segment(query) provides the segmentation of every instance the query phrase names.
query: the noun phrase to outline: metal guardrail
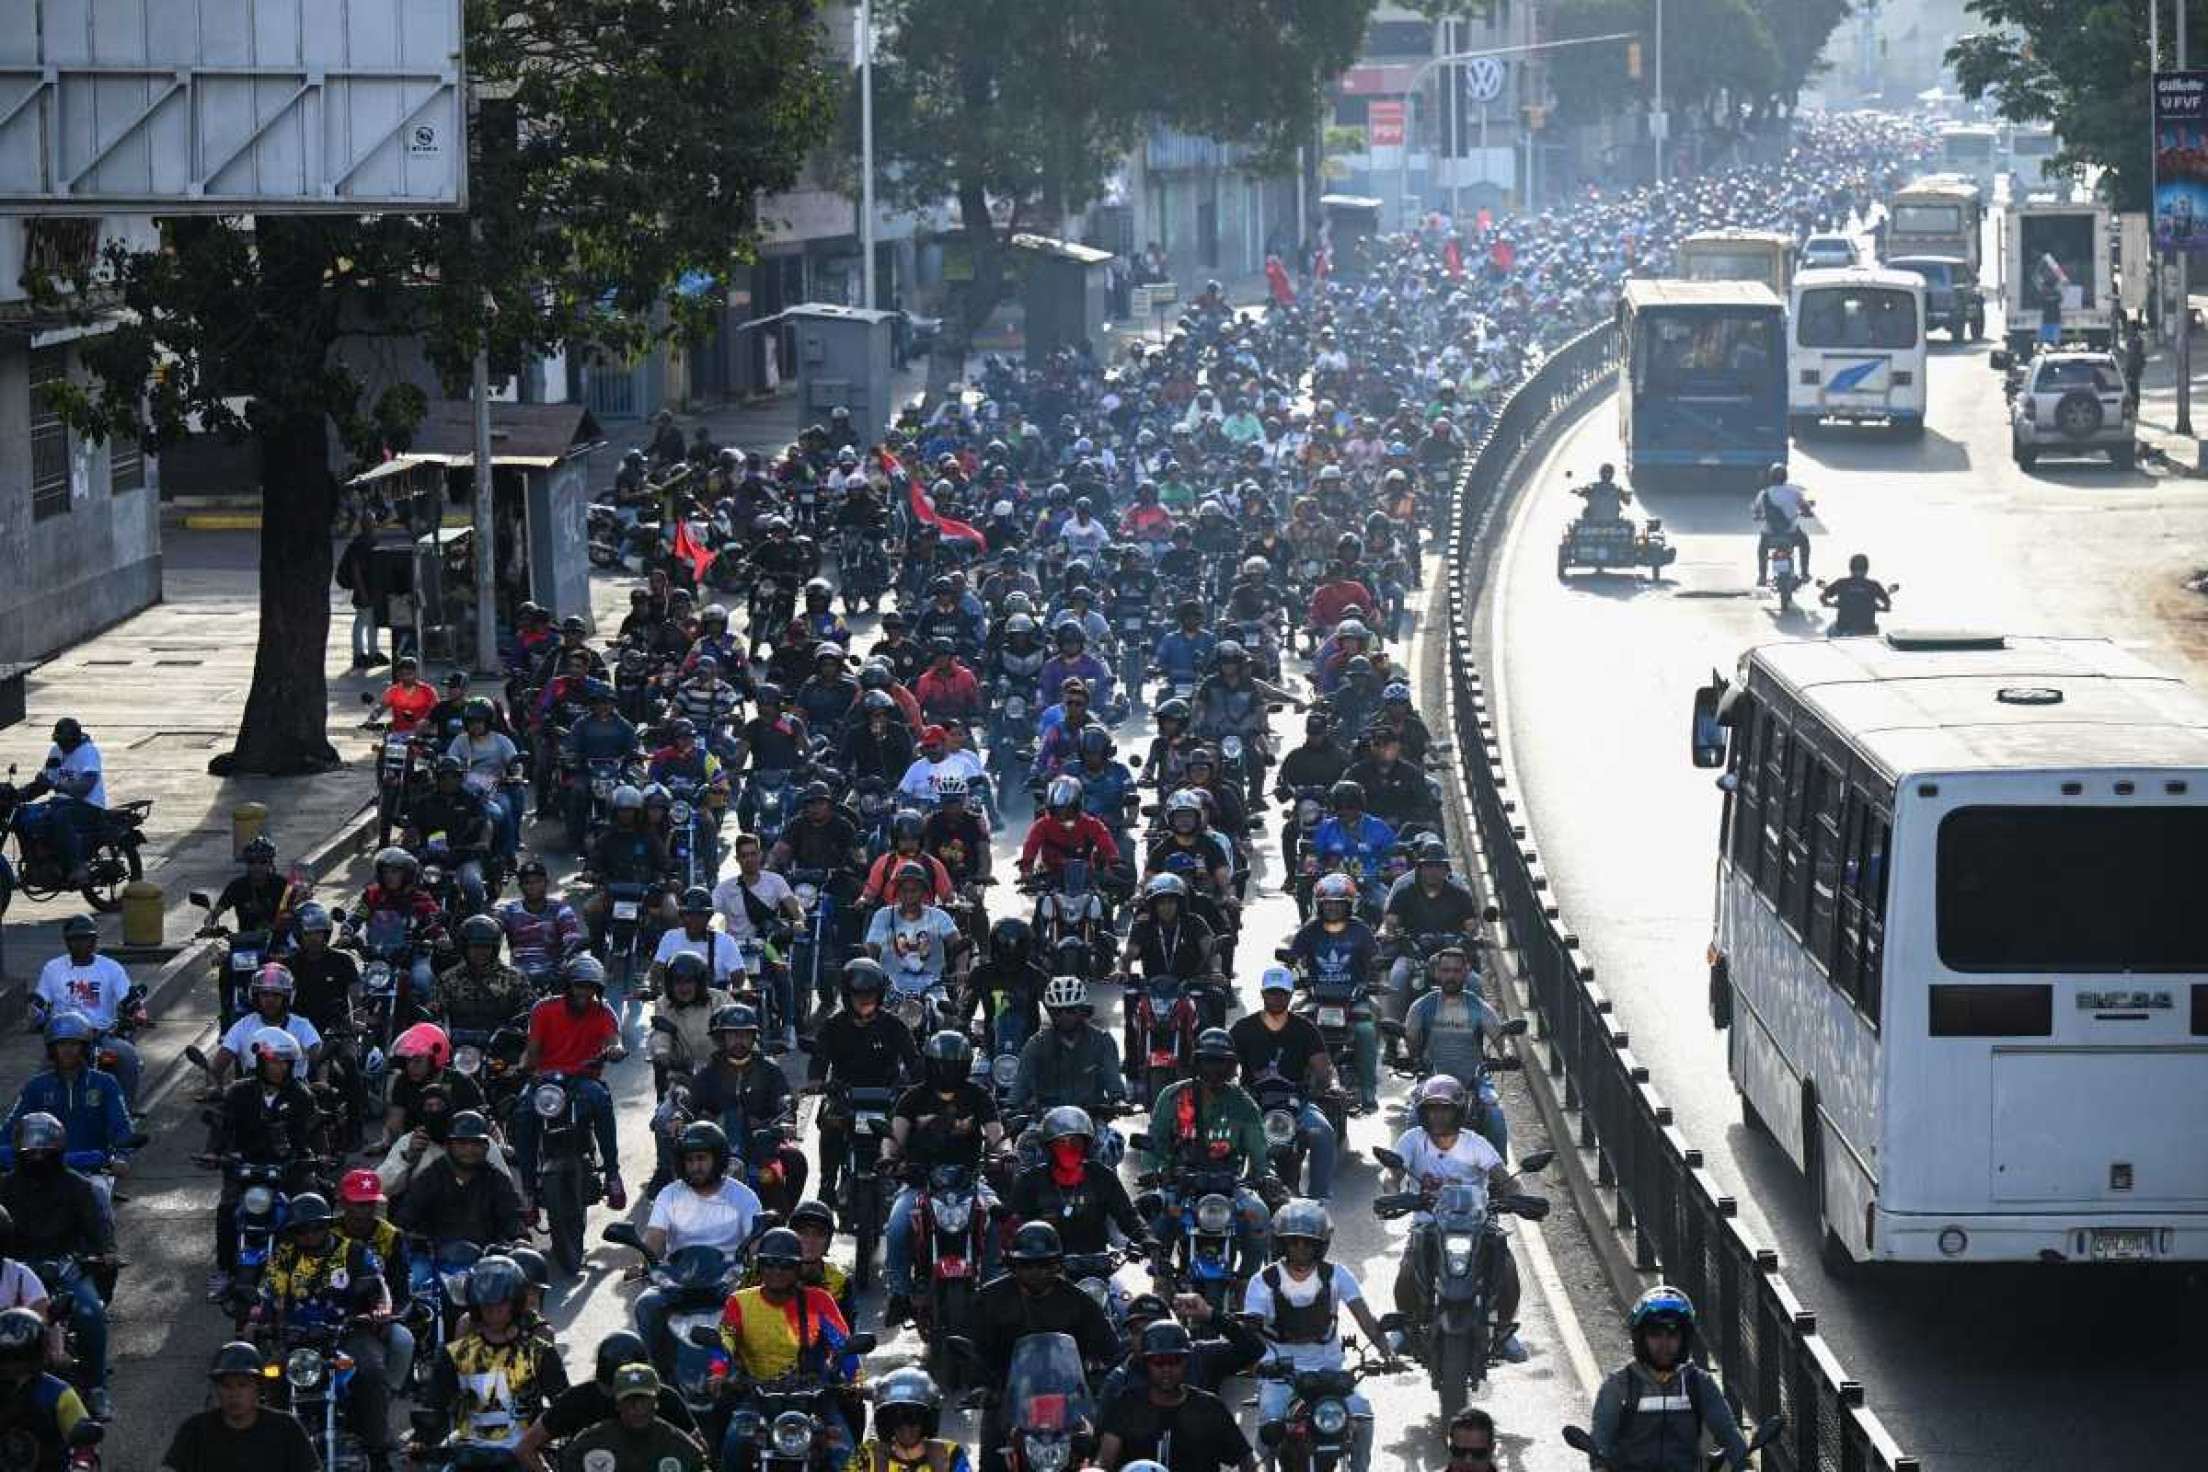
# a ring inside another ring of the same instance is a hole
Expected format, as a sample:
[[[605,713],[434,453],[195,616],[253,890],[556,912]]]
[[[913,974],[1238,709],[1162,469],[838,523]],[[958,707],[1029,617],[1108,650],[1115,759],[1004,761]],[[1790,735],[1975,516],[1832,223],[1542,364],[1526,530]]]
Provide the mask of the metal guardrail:
[[[1918,1459],[1903,1454],[1875,1415],[1864,1408],[1863,1386],[1849,1378],[1778,1269],[1776,1253],[1751,1241],[1737,1220],[1737,1211],[1677,1129],[1569,930],[1558,913],[1509,782],[1469,637],[1485,576],[1484,539],[1491,534],[1520,459],[1548,421],[1612,373],[1618,346],[1616,326],[1604,324],[1565,343],[1513,392],[1467,457],[1451,532],[1450,697],[1461,774],[1491,893],[1533,1004],[1548,1070],[1577,1119],[1578,1146],[1595,1154],[1597,1183],[1614,1191],[1614,1227],[1631,1238],[1636,1264],[1687,1291],[1698,1306],[1701,1345],[1737,1411],[1751,1424],[1783,1412],[1787,1430],[1763,1454],[1769,1466],[1825,1472],[1915,1472]]]

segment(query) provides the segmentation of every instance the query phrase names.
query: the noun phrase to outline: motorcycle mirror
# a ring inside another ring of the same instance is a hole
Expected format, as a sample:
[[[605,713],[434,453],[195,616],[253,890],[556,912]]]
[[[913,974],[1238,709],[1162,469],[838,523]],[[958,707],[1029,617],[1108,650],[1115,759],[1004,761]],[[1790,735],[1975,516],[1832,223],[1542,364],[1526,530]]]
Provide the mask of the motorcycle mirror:
[[[1403,1157],[1398,1153],[1384,1147],[1374,1147],[1374,1157],[1382,1165],[1391,1170],[1400,1171],[1404,1168]]]
[[[1401,1312],[1391,1312],[1380,1318],[1378,1322],[1382,1332],[1394,1332],[1403,1329],[1407,1322],[1406,1318]]]
[[[958,1335],[951,1335],[946,1341],[947,1347],[954,1356],[976,1366],[982,1366],[984,1362],[978,1349],[969,1337]]]
[[[211,1064],[205,1055],[196,1044],[187,1044],[183,1051],[186,1058],[190,1063],[204,1071],[212,1072]]]
[[[1996,371],[2004,371],[2010,367],[2012,359],[2010,352],[2004,349],[1995,349],[1989,355],[1989,367]]]
[[[195,890],[189,892],[187,897],[190,904],[196,907],[204,909],[212,909],[213,905],[212,899],[204,892]]]
[[[1511,1203],[1512,1213],[1524,1219],[1537,1222],[1546,1219],[1550,1210],[1550,1204],[1545,1198],[1530,1196],[1514,1197]]]
[[[642,1241],[637,1229],[632,1222],[615,1222],[604,1226],[601,1235],[603,1240],[642,1251]]]
[[[1498,907],[1493,905],[1487,905],[1483,911],[1483,919],[1485,923],[1492,924],[1499,922],[1501,918],[1501,913]]]
[[[339,906],[330,908],[329,914],[333,924],[342,926],[347,923],[350,918],[349,914],[343,907]]]
[[[1138,769],[1143,765],[1142,758],[1139,754],[1130,754],[1126,759],[1126,765],[1132,770]]]
[[[1519,1017],[1506,1022],[1501,1030],[1502,1036],[1520,1036],[1525,1034],[1529,1031],[1530,1023],[1527,1018]]]
[[[106,1427],[102,1423],[81,1417],[72,1427],[68,1436],[69,1445],[80,1447],[88,1447],[97,1445],[104,1439]]]
[[[1285,947],[1278,947],[1274,953],[1276,959],[1284,962],[1294,960],[1292,949]]]
[[[1566,1444],[1576,1450],[1592,1456],[1597,1454],[1598,1449],[1591,1435],[1582,1427],[1571,1425],[1563,1428],[1562,1437]]]
[[[877,1347],[878,1341],[876,1336],[870,1332],[861,1331],[850,1335],[844,1347],[851,1353],[862,1356],[873,1351]]]
[[[1527,1153],[1519,1158],[1518,1170],[1523,1173],[1537,1173],[1547,1168],[1555,1159],[1555,1150],[1542,1150]]]
[[[1147,1151],[1151,1148],[1149,1137],[1146,1132],[1131,1133],[1127,1141],[1129,1148]]]
[[[718,1329],[710,1325],[693,1325],[687,1333],[687,1342],[696,1348],[711,1349],[720,1348],[722,1343]]]
[[[364,690],[359,693],[358,700],[363,705],[372,705],[376,702],[373,692]]]

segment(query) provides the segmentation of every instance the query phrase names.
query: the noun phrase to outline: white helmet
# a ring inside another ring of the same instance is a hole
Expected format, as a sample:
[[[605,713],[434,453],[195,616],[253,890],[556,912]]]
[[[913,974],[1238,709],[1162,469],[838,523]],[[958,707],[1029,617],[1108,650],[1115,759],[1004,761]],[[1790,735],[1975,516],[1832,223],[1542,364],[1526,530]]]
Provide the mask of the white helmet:
[[[295,1068],[304,1059],[304,1051],[298,1040],[287,1030],[271,1027],[261,1027],[252,1034],[249,1047],[255,1061],[276,1060],[290,1062]]]
[[[1076,1009],[1087,1010],[1090,1006],[1087,983],[1079,976],[1061,975],[1052,978],[1047,984],[1042,999],[1044,1008],[1049,1011]]]

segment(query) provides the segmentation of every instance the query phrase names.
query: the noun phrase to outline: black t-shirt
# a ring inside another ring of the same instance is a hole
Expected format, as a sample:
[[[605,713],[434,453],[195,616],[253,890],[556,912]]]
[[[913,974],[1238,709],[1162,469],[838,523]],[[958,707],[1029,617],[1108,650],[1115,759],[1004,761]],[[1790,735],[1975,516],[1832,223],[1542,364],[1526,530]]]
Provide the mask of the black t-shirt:
[[[435,1084],[442,1084],[450,1101],[450,1112],[456,1114],[465,1110],[483,1110],[485,1101],[480,1088],[470,1076],[449,1067],[417,1083],[406,1074],[402,1065],[391,1073],[387,1089],[387,1104],[401,1110],[408,1129],[419,1127],[422,1119],[421,1101],[424,1090]]]
[[[911,1127],[905,1142],[905,1155],[916,1164],[929,1167],[942,1164],[978,1166],[983,1148],[983,1126],[999,1118],[993,1093],[969,1082],[962,1082],[947,1101],[925,1084],[908,1089],[898,1100],[894,1117],[906,1120]],[[933,1123],[923,1126],[918,1123],[923,1116],[933,1116]]]
[[[878,1009],[870,1021],[862,1023],[849,1011],[839,1010],[821,1024],[811,1054],[810,1077],[816,1081],[831,1078],[850,1087],[887,1089],[918,1070],[918,1051],[910,1029],[898,1018]]]
[[[541,1423],[552,1441],[564,1441],[616,1415],[616,1404],[612,1395],[591,1379],[571,1387],[552,1400],[541,1417]],[[686,1434],[695,1437],[699,1434],[694,1416],[674,1389],[663,1386],[658,1395],[657,1416]]]
[[[295,981],[293,1010],[314,1022],[320,1031],[329,1032],[332,1023],[346,1015],[352,990],[360,984],[360,967],[350,954],[326,947],[319,955],[311,958],[298,950],[287,960]]]
[[[1249,1443],[1233,1417],[1216,1394],[1186,1387],[1180,1405],[1165,1408],[1152,1403],[1147,1388],[1131,1388],[1112,1402],[1103,1415],[1099,1430],[1119,1437],[1121,1465],[1138,1458],[1159,1461],[1172,1472],[1219,1472],[1220,1467],[1237,1467],[1252,1455]]]
[[[318,1472],[320,1465],[312,1440],[294,1416],[264,1406],[248,1429],[234,1430],[226,1425],[219,1410],[212,1408],[189,1417],[179,1427],[160,1464],[171,1472]]]
[[[1397,919],[1403,931],[1410,935],[1456,934],[1462,931],[1466,922],[1481,918],[1481,907],[1468,888],[1452,877],[1436,895],[1430,895],[1418,884],[1415,873],[1401,879],[1387,898],[1385,913]]]
[[[1285,1027],[1277,1032],[1268,1028],[1260,1015],[1255,1012],[1236,1021],[1229,1030],[1240,1061],[1243,1086],[1251,1089],[1258,1080],[1277,1074],[1292,1083],[1299,1091],[1307,1087],[1311,1058],[1327,1053],[1326,1043],[1315,1025],[1305,1016],[1290,1013]]]

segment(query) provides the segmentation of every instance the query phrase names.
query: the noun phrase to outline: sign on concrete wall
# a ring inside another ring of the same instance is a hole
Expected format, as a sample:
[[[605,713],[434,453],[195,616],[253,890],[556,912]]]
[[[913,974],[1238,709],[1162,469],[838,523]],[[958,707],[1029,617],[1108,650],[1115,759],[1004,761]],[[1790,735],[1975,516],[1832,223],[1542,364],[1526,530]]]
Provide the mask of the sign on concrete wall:
[[[1368,145],[1374,147],[1397,147],[1403,145],[1405,137],[1405,104],[1401,99],[1373,101],[1367,104]]]
[[[177,213],[463,209],[466,196],[461,0],[0,0],[0,212],[84,213],[102,208]]]

